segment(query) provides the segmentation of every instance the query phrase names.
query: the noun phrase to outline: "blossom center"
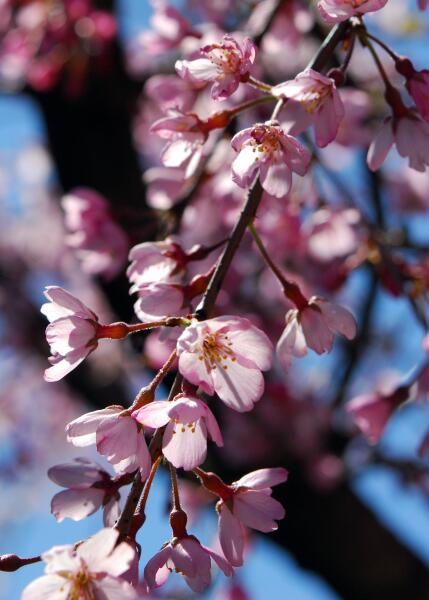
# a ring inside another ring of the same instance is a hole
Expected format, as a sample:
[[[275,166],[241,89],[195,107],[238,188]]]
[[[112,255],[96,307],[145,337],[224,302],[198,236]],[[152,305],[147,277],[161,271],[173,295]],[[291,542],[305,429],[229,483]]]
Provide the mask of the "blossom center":
[[[253,146],[253,151],[262,154],[264,159],[268,160],[281,151],[281,143],[279,131],[274,127],[259,127],[257,126],[252,129],[251,138],[247,143]],[[256,160],[260,160],[258,156]]]
[[[203,340],[200,349],[199,360],[203,361],[209,371],[219,366],[226,370],[228,368],[227,361],[231,360],[232,362],[236,361],[236,356],[231,348],[232,344],[227,334],[216,333],[206,335]]]
[[[236,72],[239,68],[240,58],[236,52],[227,49],[221,46],[217,46],[212,50],[208,52],[208,58],[217,68],[219,78],[223,78],[227,74],[231,74]]]
[[[328,97],[331,91],[330,86],[323,85],[323,86],[315,85],[308,88],[302,95],[299,100],[304,109],[309,113],[312,114],[318,110]]]

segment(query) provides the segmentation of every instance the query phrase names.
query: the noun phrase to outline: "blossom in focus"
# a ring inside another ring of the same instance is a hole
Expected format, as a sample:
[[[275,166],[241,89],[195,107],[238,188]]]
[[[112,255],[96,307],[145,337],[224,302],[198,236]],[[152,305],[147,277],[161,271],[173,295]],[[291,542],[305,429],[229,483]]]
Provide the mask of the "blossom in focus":
[[[351,416],[355,424],[365,436],[371,444],[376,444],[379,440],[383,432],[388,421],[395,410],[410,397],[410,389],[407,387],[398,387],[392,394],[372,393],[359,395],[351,400],[346,406],[346,410]]]
[[[245,81],[248,77],[256,55],[256,47],[250,38],[245,38],[241,44],[230,35],[225,35],[221,43],[208,45],[201,48],[201,53],[206,56],[192,61],[177,61],[175,67],[181,78],[194,82],[214,82],[211,92],[213,100],[224,100],[236,91],[241,81]]]
[[[113,526],[119,516],[119,493],[110,487],[111,479],[108,473],[98,464],[83,458],[77,458],[73,462],[57,465],[48,469],[48,477],[55,483],[67,489],[56,494],[51,500],[51,512],[59,523],[66,518],[78,521],[92,514],[103,506],[103,522],[106,527]]]
[[[141,285],[155,283],[176,281],[183,272],[186,266],[186,254],[179,244],[168,237],[166,240],[158,242],[143,242],[131,248],[129,255],[129,259],[131,263],[127,270],[127,276],[130,282],[133,286],[130,291],[132,293],[139,290]]]
[[[336,88],[335,81],[312,69],[307,69],[297,75],[293,80],[282,83],[272,88],[272,94],[277,97],[289,99],[283,112],[283,116],[290,125],[289,134],[298,135],[312,125],[315,129],[316,142],[318,146],[324,147],[334,140],[337,134],[340,123],[344,116],[344,107],[340,96]]]
[[[422,119],[416,111],[411,109],[404,116],[400,117],[393,116],[386,118],[383,125],[369,148],[367,160],[369,168],[373,171],[379,170],[384,161],[394,143],[400,156],[408,158],[410,167],[420,172],[424,172],[429,164],[429,155],[428,151],[429,143],[429,123]]]
[[[167,144],[162,151],[161,158],[165,167],[183,167],[185,170],[185,177],[187,178],[192,176],[197,168],[202,154],[203,146],[207,138],[207,133],[204,129],[202,122],[197,115],[190,113],[184,113],[176,109],[171,109],[168,116],[157,120],[151,127],[150,131],[167,140]]]
[[[52,366],[45,370],[44,379],[49,382],[58,381],[79,365],[97,346],[97,331],[99,327],[97,315],[71,294],[59,286],[48,286],[43,292],[50,302],[42,305],[41,311],[50,322],[46,329],[46,337],[50,347],[52,355],[49,359]]]
[[[278,341],[276,350],[278,358],[284,368],[289,368],[293,358],[306,356],[309,347],[319,354],[331,351],[335,334],[340,334],[350,340],[356,336],[356,323],[354,318],[348,310],[341,306],[317,297],[312,297],[304,308],[290,310],[286,315],[286,327]]]
[[[163,454],[174,467],[190,470],[202,464],[206,458],[207,450],[207,437],[211,438],[218,446],[223,446],[223,439],[217,422],[213,414],[206,404],[195,396],[180,394],[172,401],[157,401],[150,403],[133,413],[133,417],[143,425],[153,428],[166,427],[163,435],[162,448]]]
[[[386,6],[387,0],[319,0],[318,7],[322,17],[327,23],[336,23],[347,20],[351,17],[364,14],[370,12],[374,12]]]
[[[128,239],[124,231],[115,223],[110,214],[106,200],[94,191],[86,188],[79,188],[64,196],[61,203],[65,213],[64,219],[66,228],[69,232],[66,238],[66,243],[74,252],[81,264],[84,271],[91,275],[103,275],[108,279],[112,278],[119,273],[125,262],[128,250]]]
[[[45,575],[31,582],[23,591],[22,600],[65,600],[73,598],[94,598],[106,600],[137,600],[137,593],[132,586],[120,576],[128,570],[134,558],[135,551],[129,544],[123,542],[116,546],[119,531],[110,528],[101,530],[91,538],[78,545],[75,550],[74,545],[55,546],[48,551],[42,554],[42,559],[46,564]]]
[[[124,411],[122,406],[112,406],[103,409],[87,413],[70,422],[66,427],[67,440],[77,447],[83,447],[95,444],[98,452],[106,457],[117,473],[129,473],[139,469],[142,479],[146,479],[151,469],[151,460],[142,429],[134,419]]]
[[[195,321],[182,333],[177,342],[177,352],[179,359],[179,370],[186,379],[210,395],[216,393],[223,402],[238,412],[245,412],[251,410],[255,402],[260,399],[264,389],[264,381],[261,371],[270,369],[272,360],[272,345],[266,334],[257,328],[247,319],[233,316],[223,316],[199,322]]]
[[[285,510],[279,502],[271,497],[272,487],[286,481],[288,474],[286,470],[282,468],[271,469],[262,469],[249,473],[230,485],[230,495],[219,501],[216,506],[219,517],[219,538],[222,550],[227,560],[234,566],[241,566],[243,562],[243,555],[245,536],[245,526],[263,532],[275,531],[278,527],[276,521],[285,517]]]
[[[159,552],[149,560],[144,570],[144,579],[150,591],[164,584],[171,572],[175,571],[181,574],[190,588],[196,593],[200,593],[211,584],[211,561],[213,560],[226,576],[231,576],[233,572],[231,565],[221,556],[203,545],[193,536],[186,535],[180,538],[175,537],[161,548]]]
[[[302,176],[306,174],[310,161],[310,154],[300,142],[283,131],[275,121],[269,121],[264,124],[257,124],[241,131],[234,136],[231,142],[232,147],[238,154],[232,165],[233,181],[242,188],[250,187],[258,171],[263,189],[274,197],[281,198],[286,196],[291,188],[292,180],[292,171]]]

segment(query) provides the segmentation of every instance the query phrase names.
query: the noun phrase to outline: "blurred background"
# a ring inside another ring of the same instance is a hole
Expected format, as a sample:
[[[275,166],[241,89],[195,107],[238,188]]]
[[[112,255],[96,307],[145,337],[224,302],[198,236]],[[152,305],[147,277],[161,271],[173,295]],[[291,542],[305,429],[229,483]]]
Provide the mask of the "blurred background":
[[[45,319],[40,313],[45,285],[63,285],[99,314],[101,322],[136,320],[125,274],[128,249],[134,244],[174,233],[186,244],[219,240],[232,227],[243,193],[226,182],[221,161],[209,161],[202,183],[185,205],[180,194],[184,173],[160,174],[160,141],[147,133],[149,126],[180,98],[183,110],[215,110],[204,90],[171,88],[170,97],[163,97],[156,76],[173,76],[175,58],[191,55],[207,36],[220,39],[224,31],[247,30],[258,43],[260,78],[275,84],[291,77],[304,68],[326,32],[310,2],[226,0],[171,3],[192,26],[195,34],[178,33],[178,19],[162,11],[165,4],[140,0],[95,1],[85,0],[0,0],[0,541],[0,552],[31,557],[52,546],[85,538],[102,527],[99,513],[79,522],[56,522],[50,511],[50,499],[60,489],[47,478],[48,467],[83,455],[111,468],[93,452],[78,453],[65,439],[64,426],[79,414],[111,404],[129,404],[165,355],[156,337],[139,335],[130,342],[103,345],[63,381],[51,385],[42,380],[49,350],[44,338]],[[424,387],[392,416],[377,449],[372,448],[344,415],[343,405],[358,394],[384,389],[409,378],[426,360],[421,344],[426,332],[425,299],[429,269],[429,175],[409,170],[404,161],[392,155],[380,175],[370,175],[364,164],[365,148],[386,113],[380,83],[367,55],[359,46],[353,55],[347,85],[363,95],[350,101],[356,118],[346,124],[345,137],[353,130],[361,135],[322,150],[304,187],[295,186],[290,202],[266,205],[261,216],[261,229],[276,256],[292,274],[305,273],[306,288],[342,302],[354,310],[360,329],[355,343],[337,343],[330,356],[306,356],[286,375],[278,368],[261,403],[248,415],[231,415],[219,408],[225,439],[224,451],[211,455],[208,466],[232,481],[253,468],[282,465],[290,470],[290,479],[277,494],[288,514],[275,535],[251,537],[247,561],[232,583],[218,576],[204,598],[316,600],[423,600],[429,597],[429,463],[417,451],[429,428],[427,400]],[[247,241],[219,301],[222,312],[249,314],[279,337],[286,306]],[[384,10],[365,19],[370,29],[420,68],[429,67],[429,21],[412,0],[390,0]],[[94,248],[76,248],[64,216],[63,196],[82,186],[103,196],[114,231],[96,251],[109,258],[101,265],[92,261]],[[352,241],[341,249],[344,229],[319,232],[318,225],[352,209],[352,223],[366,215],[390,243],[391,259],[398,271],[407,274],[405,287],[371,257],[352,261],[368,243],[360,225],[350,225]],[[162,472],[151,494],[147,522],[138,537],[146,560],[167,540],[168,481]],[[0,574],[0,599],[16,600],[27,583],[41,574],[43,567],[38,563],[11,574]],[[215,513],[201,501],[193,530],[208,544],[215,536]],[[262,109],[240,117],[227,134],[268,116]],[[176,578],[162,598],[191,598]],[[333,248],[323,257],[328,239]]]

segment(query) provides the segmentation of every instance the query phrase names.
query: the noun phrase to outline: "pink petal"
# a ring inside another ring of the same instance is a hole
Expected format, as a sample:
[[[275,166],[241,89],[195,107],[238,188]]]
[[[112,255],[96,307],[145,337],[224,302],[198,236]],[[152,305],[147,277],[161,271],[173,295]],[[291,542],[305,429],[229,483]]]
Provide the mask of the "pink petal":
[[[211,410],[206,405],[206,413],[205,418],[208,434],[212,441],[215,442],[218,447],[223,447],[223,437],[216,419]]]
[[[24,590],[22,594],[22,600],[67,600],[71,591],[71,582],[63,577],[56,575],[48,575],[39,578],[31,582]]]
[[[253,146],[248,145],[241,148],[238,155],[232,164],[232,178],[235,183],[241,187],[248,187],[252,182],[255,176],[259,166],[258,161],[256,161],[257,153]]]
[[[278,526],[274,519],[280,519],[284,517],[285,511],[281,504],[270,496],[260,491],[248,491],[234,495],[234,507],[233,512],[242,523],[248,527],[264,532],[268,532],[276,530]]]
[[[157,578],[158,572],[166,563],[172,555],[172,549],[170,545],[168,545],[162,549],[151,558],[148,562],[144,570],[144,578],[146,582],[150,589],[154,589],[162,585],[165,581],[165,577],[163,577],[158,583]],[[164,570],[164,575],[167,573]]]
[[[82,489],[90,486],[101,479],[104,471],[98,464],[85,458],[77,458],[71,463],[67,463],[56,465],[48,470],[48,477],[55,483],[63,487],[72,487],[76,489]]]
[[[333,342],[333,335],[325,321],[323,315],[319,310],[311,308],[311,305],[302,310],[300,317],[301,325],[302,329],[307,345],[317,353],[321,354],[325,352],[329,352],[332,348]]]
[[[97,320],[97,315],[84,304],[67,291],[59,286],[48,286],[45,288],[44,295],[54,304],[44,304],[41,309],[41,312],[51,321],[63,317],[73,315],[84,318]]]
[[[82,447],[96,443],[96,431],[100,424],[106,419],[116,415],[124,409],[120,408],[107,408],[87,413],[69,423],[66,427],[67,439],[70,443],[71,441],[75,446]]]
[[[207,433],[205,425],[202,420],[198,420],[193,427],[180,423],[175,424],[172,420],[167,426],[163,438],[163,455],[177,468],[183,467],[186,470],[191,470],[196,467],[201,465],[205,460],[207,451]]]
[[[101,507],[104,497],[104,490],[91,488],[82,490],[65,490],[56,494],[52,499],[51,504],[51,511],[58,522],[62,522],[65,518],[69,518],[75,521],[81,520],[94,513]]]
[[[178,341],[178,347],[179,361],[178,366],[180,373],[189,381],[195,385],[201,387],[203,391],[210,395],[214,394],[214,387],[211,374],[208,372],[204,362],[199,360],[197,354],[185,351],[179,354],[179,346],[181,338],[183,338],[184,333]]]
[[[64,356],[75,349],[84,348],[87,353],[86,345],[95,337],[95,329],[90,321],[73,316],[60,319],[48,325],[46,329],[46,337],[53,353]]]
[[[106,558],[113,550],[118,539],[119,533],[116,529],[108,528],[104,528],[78,546],[76,551],[78,556],[83,559],[94,572],[99,571],[98,564]]]
[[[260,164],[260,174],[261,184],[264,190],[271,195],[277,198],[284,198],[289,193],[292,182],[292,174],[288,165],[283,162],[275,162],[273,163],[268,162]]]
[[[232,565],[237,567],[243,565],[244,533],[243,526],[239,520],[232,514],[227,506],[223,502],[221,504],[219,515],[219,539],[222,550],[226,558]]]
[[[231,408],[239,412],[245,412],[249,411],[253,408],[253,404],[260,399],[264,390],[264,380],[260,370],[245,367],[235,362],[228,361],[227,370],[221,366],[217,366],[212,370],[212,374],[215,391],[224,403]]]
[[[52,366],[46,369],[44,373],[44,379],[48,382],[55,382],[60,380],[78,366],[88,355],[94,348],[80,348],[69,353],[65,357],[60,359]]]
[[[387,118],[380,130],[371,144],[368,153],[367,160],[368,166],[372,171],[376,171],[381,167],[385,160],[387,155],[391,148],[394,142],[394,138],[392,126],[392,118]]]
[[[126,580],[105,576],[94,584],[94,600],[137,600],[138,597],[137,592]]]
[[[288,323],[279,340],[276,347],[276,352],[281,365],[286,369],[290,368],[293,357],[304,357],[307,353],[307,347],[301,327],[296,318],[291,318]]]
[[[107,504],[104,506],[103,513],[103,523],[104,527],[113,527],[119,518],[121,513],[118,498],[114,497],[111,497]]]
[[[280,467],[278,468],[272,468],[260,469],[247,474],[234,483],[236,487],[245,486],[253,489],[254,490],[260,490],[278,485],[286,481],[288,477],[288,471],[285,469]]]
[[[169,415],[169,411],[171,408],[171,403],[167,401],[155,401],[132,413],[132,417],[136,419],[140,423],[149,427],[154,428],[162,427],[168,423],[170,419]]]
[[[356,335],[356,322],[352,314],[348,310],[341,306],[330,302],[319,302],[318,305],[324,317],[326,323],[333,333],[339,333],[351,341]]]

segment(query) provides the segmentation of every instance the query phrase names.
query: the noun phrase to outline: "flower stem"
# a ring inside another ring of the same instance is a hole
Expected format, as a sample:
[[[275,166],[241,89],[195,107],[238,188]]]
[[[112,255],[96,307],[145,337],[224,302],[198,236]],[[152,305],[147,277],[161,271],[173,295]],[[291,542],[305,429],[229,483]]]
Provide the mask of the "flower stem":
[[[272,88],[272,86],[261,81],[251,76],[250,75],[248,79],[246,82],[254,87],[263,91],[270,92]]]
[[[179,490],[178,488],[177,473],[176,468],[169,462],[169,466],[172,488],[172,497],[174,510],[179,511],[181,510]]]
[[[257,232],[253,222],[248,224],[248,228],[263,258],[268,266],[280,282],[286,296],[299,308],[304,308],[309,303],[301,292],[297,284],[288,281],[281,271],[273,261],[269,255],[258,233]]]

